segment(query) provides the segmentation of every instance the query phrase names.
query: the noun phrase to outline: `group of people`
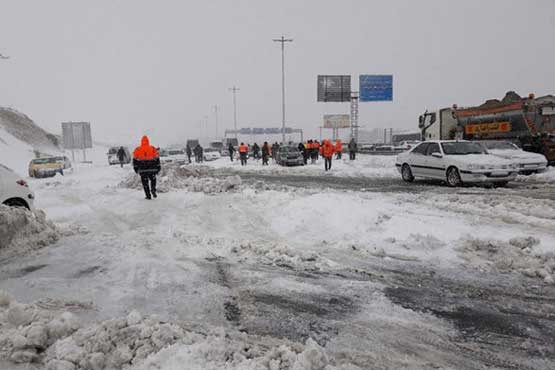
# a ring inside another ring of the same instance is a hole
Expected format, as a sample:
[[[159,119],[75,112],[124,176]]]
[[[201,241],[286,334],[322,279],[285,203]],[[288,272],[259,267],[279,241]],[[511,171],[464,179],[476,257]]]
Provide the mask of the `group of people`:
[[[161,167],[158,149],[150,145],[148,137],[146,135],[142,137],[141,145],[134,150],[133,155],[133,167],[135,172],[140,175],[146,199],[157,198],[156,185],[156,175],[160,172]],[[330,171],[332,164],[332,160],[334,153],[337,159],[341,159],[342,151],[342,141],[337,139],[334,145],[327,139],[321,143],[317,140],[309,140],[305,143],[299,143],[298,148],[302,154],[305,165],[310,158],[314,164],[321,155],[324,159],[325,166],[325,171]],[[270,154],[275,160],[281,144],[276,143],[270,146],[268,142],[264,142],[261,148],[255,142],[252,147],[252,154],[254,159],[262,158],[262,165],[268,165]],[[198,143],[193,150],[187,145],[186,152],[190,163],[193,152],[197,163],[203,161],[203,147]],[[245,143],[241,142],[238,148],[240,160],[243,166],[247,164],[248,154],[249,148]],[[356,156],[357,146],[355,139],[351,139],[348,145],[349,156],[350,160],[354,160]],[[235,147],[230,143],[228,149],[231,161],[232,161],[235,153]],[[123,161],[123,147],[117,154],[119,158],[122,151],[120,161]]]

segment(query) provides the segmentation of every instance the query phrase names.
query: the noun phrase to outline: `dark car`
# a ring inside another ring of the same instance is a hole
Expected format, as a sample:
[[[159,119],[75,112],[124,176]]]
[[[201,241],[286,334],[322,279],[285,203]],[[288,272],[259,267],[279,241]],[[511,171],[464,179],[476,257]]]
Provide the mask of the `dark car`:
[[[285,166],[304,165],[304,160],[302,154],[297,147],[293,146],[281,146],[277,154],[276,162],[280,165]]]

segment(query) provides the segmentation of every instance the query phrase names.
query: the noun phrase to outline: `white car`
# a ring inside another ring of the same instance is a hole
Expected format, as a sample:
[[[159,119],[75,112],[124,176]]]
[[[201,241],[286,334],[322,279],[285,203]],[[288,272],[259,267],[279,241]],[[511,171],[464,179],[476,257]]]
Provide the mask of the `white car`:
[[[480,141],[479,143],[485,147],[489,153],[499,157],[511,160],[518,164],[519,173],[529,174],[534,172],[538,173],[546,171],[547,161],[546,157],[542,154],[524,151],[516,145],[507,141]]]
[[[189,162],[186,153],[186,151],[182,149],[168,149],[167,152],[167,156],[169,160],[169,162],[171,162],[179,164],[184,164]]]
[[[221,155],[218,149],[212,148],[206,148],[208,149],[204,149],[203,154],[204,161],[212,161],[221,158]]]
[[[0,203],[9,206],[24,207],[34,212],[34,193],[28,186],[27,182],[10,169],[0,164]]]
[[[417,177],[429,178],[445,180],[449,186],[458,186],[464,183],[494,183],[502,186],[515,179],[518,173],[518,166],[515,162],[489,154],[483,146],[474,142],[459,140],[425,141],[412,149],[397,156],[396,165],[404,181],[411,182]]]

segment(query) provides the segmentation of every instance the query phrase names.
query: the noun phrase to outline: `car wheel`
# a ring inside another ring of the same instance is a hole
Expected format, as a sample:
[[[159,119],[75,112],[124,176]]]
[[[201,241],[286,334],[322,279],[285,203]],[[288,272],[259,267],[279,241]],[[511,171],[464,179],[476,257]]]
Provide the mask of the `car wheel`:
[[[4,202],[4,205],[11,207],[18,207],[23,208],[30,209],[28,204],[23,199],[17,198],[11,198],[13,199],[9,199]]]
[[[447,171],[446,178],[447,184],[451,187],[456,187],[462,185],[462,182],[459,171],[456,167],[450,167]]]
[[[412,173],[412,171],[409,165],[407,164],[403,164],[401,171],[402,177],[403,180],[407,182],[412,182],[414,181],[414,177]]]

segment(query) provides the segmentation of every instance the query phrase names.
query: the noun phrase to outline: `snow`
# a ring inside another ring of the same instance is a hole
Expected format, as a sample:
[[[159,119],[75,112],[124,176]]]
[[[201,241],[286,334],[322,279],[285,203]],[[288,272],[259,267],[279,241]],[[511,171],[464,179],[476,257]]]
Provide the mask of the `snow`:
[[[26,363],[33,361],[48,369],[84,369],[127,368],[136,370],[205,369],[366,369],[372,364],[384,368],[447,368],[463,358],[453,351],[441,352],[457,334],[454,325],[427,312],[419,312],[396,305],[383,292],[386,279],[366,280],[360,276],[375,276],[369,264],[414,266],[455,271],[469,280],[478,272],[531,280],[533,284],[554,285],[555,201],[525,196],[512,189],[467,188],[454,190],[434,185],[424,185],[397,192],[369,192],[312,187],[291,188],[267,182],[247,183],[236,176],[252,173],[282,176],[325,176],[399,179],[393,157],[361,156],[355,161],[334,161],[332,172],[325,174],[322,163],[300,167],[264,166],[251,160],[245,168],[225,158],[200,165],[166,166],[160,177],[161,193],[156,200],[146,201],[132,167],[107,166],[104,147],[95,147],[89,154],[92,164],[76,163],[73,173],[48,179],[30,179],[30,186],[36,191],[36,207],[45,211],[32,218],[18,210],[0,211],[19,226],[15,238],[10,227],[1,232],[17,242],[17,250],[33,252],[18,255],[0,269],[0,361]],[[526,180],[539,185],[554,174],[551,170]],[[339,278],[351,274],[360,278],[344,281]],[[32,239],[47,232],[54,236],[39,239]],[[30,233],[22,225],[26,223],[32,225]],[[42,248],[27,248],[31,243]]]

